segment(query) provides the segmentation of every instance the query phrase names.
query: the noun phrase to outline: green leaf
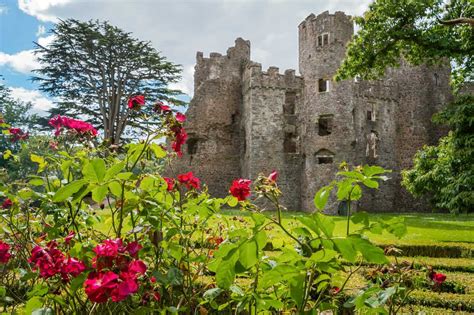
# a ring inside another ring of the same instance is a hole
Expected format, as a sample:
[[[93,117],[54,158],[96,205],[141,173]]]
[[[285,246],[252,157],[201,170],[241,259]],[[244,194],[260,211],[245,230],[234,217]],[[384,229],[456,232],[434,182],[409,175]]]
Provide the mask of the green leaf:
[[[335,245],[336,250],[341,254],[344,259],[352,263],[356,261],[357,255],[357,251],[354,249],[352,241],[350,239],[335,238],[333,241]]]
[[[121,183],[117,182],[118,181],[113,181],[108,184],[108,186],[114,196],[121,198],[122,192],[122,187]]]
[[[247,241],[240,246],[239,251],[239,261],[244,268],[247,269],[251,268],[253,266],[257,263],[258,259],[258,255],[257,244],[254,239],[249,241]]]
[[[303,303],[304,297],[305,274],[299,274],[294,276],[290,282],[290,295],[293,300],[294,300],[298,307],[301,307],[302,303]]]
[[[29,183],[30,185],[35,186],[43,186],[44,184],[44,183],[43,179],[39,178],[34,178],[29,181]]]
[[[267,235],[265,231],[264,230],[260,230],[255,236],[255,240],[257,244],[259,250],[263,250],[264,248],[267,244]]]
[[[70,183],[60,188],[55,194],[53,198],[53,202],[61,202],[72,196],[73,194],[77,192],[86,184],[86,180],[80,179],[82,180],[77,180]]]
[[[337,196],[338,200],[346,200],[349,198],[349,194],[352,189],[353,185],[354,179],[349,178],[347,179],[346,179],[337,183],[338,188],[337,192]]]
[[[225,292],[220,288],[214,288],[210,289],[205,292],[204,291],[203,297],[205,300],[210,301],[214,300],[217,297],[223,292]]]
[[[85,165],[82,170],[83,176],[84,174],[84,179],[86,179],[93,182],[100,183],[101,183],[105,176],[106,172],[106,167],[105,162],[103,159],[97,158],[85,164]]]
[[[38,164],[38,173],[40,173],[44,170],[48,163],[45,161],[43,157],[33,154],[31,154],[30,157],[31,161]]]
[[[323,210],[326,205],[331,191],[333,187],[334,186],[324,186],[326,187],[322,187],[316,194],[314,199],[314,203],[317,209],[322,210]]]
[[[37,296],[33,296],[35,297],[30,298],[26,303],[24,311],[28,315],[32,314],[35,310],[40,309],[43,305],[43,303],[42,298],[41,298]]]
[[[332,237],[335,226],[335,222],[334,221],[330,216],[316,212],[310,217],[314,218],[315,221],[318,226],[321,230],[328,238]]]
[[[356,184],[353,189],[351,193],[350,198],[352,201],[359,200],[362,196],[362,191],[360,186]]]
[[[352,236],[348,238],[353,241],[353,245],[356,250],[360,252],[366,261],[370,263],[381,264],[388,263],[388,260],[385,255],[383,250],[377,246],[371,243],[367,240],[356,236]]]
[[[379,166],[372,166],[364,165],[362,171],[364,175],[368,177],[372,177],[374,175],[386,173],[391,171],[388,170],[385,170],[385,169]]]
[[[235,277],[235,261],[233,260],[226,260],[221,262],[217,268],[216,273],[216,282],[218,286],[219,287],[223,289],[229,289],[232,284],[233,284]]]
[[[74,293],[83,286],[83,284],[87,276],[88,275],[84,272],[78,276],[72,279],[70,283],[70,289],[72,293]]]
[[[155,143],[151,143],[149,146],[149,148],[154,154],[158,159],[166,157],[167,153],[166,152],[160,145]]]
[[[93,189],[92,192],[92,198],[95,202],[100,203],[102,203],[107,194],[108,190],[108,186],[106,185],[101,185],[103,186],[98,186]]]
[[[238,204],[238,199],[236,197],[230,196],[226,198],[228,206],[233,207],[237,206]]]
[[[105,175],[104,177],[104,181],[107,181],[112,179],[119,173],[123,170],[126,164],[123,160],[122,162],[116,164],[111,167],[107,170]]]
[[[378,189],[379,185],[378,182],[370,179],[366,179],[361,182],[367,187],[374,189]]]

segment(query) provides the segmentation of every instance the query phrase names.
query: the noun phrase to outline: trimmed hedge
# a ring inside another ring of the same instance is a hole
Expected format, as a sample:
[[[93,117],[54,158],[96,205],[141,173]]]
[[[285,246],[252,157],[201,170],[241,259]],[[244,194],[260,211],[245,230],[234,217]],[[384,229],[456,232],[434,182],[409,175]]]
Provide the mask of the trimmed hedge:
[[[396,258],[400,262],[405,260],[410,262],[414,262],[414,268],[420,269],[427,265],[432,266],[435,270],[452,271],[474,273],[474,259],[464,258],[445,258],[423,257],[407,257],[404,256]],[[396,262],[395,261],[395,257],[390,256],[389,258],[392,262]]]
[[[442,258],[440,257],[451,258],[474,258],[474,249],[472,244],[466,243],[444,244],[446,243],[436,244],[417,244],[395,243],[394,246],[402,251],[402,254],[399,256],[408,256],[412,257],[417,256],[424,256]],[[390,245],[388,244],[377,244],[379,247],[384,248]]]
[[[419,290],[414,290],[409,296],[407,300],[409,304],[415,304],[424,306],[435,307],[450,309],[455,311],[459,311],[474,312],[474,295],[468,294],[462,294],[442,293],[425,291]]]

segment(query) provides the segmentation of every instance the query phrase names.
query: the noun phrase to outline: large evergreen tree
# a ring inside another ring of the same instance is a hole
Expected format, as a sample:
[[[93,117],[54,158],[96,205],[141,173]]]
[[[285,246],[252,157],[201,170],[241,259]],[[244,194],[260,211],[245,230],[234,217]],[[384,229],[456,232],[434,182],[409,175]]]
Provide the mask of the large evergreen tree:
[[[140,112],[129,109],[127,105],[129,98],[138,95],[144,95],[149,102],[158,100],[176,104],[183,104],[176,98],[181,92],[169,89],[168,84],[179,80],[181,67],[168,61],[148,42],[133,38],[130,34],[106,22],[94,21],[83,22],[71,19],[58,22],[52,32],[55,36],[53,43],[46,47],[37,44],[37,54],[42,66],[36,70],[36,76],[32,79],[39,83],[40,90],[62,100],[52,112],[71,116],[84,118],[99,128],[103,129],[105,139],[114,144],[120,143],[127,125],[140,129],[146,128],[145,121],[141,119],[143,113],[151,114],[152,106],[144,106]],[[155,121],[147,119],[147,124]]]
[[[468,212],[474,210],[474,97],[470,95],[457,95],[460,88],[469,91],[474,79],[473,69],[474,35],[474,6],[472,0],[375,0],[363,16],[355,18],[356,23],[360,25],[360,30],[349,45],[346,57],[336,76],[336,80],[359,76],[364,79],[374,79],[383,75],[387,67],[397,67],[402,58],[415,65],[424,63],[433,64],[450,60],[452,67],[452,83],[455,94],[455,101],[442,112],[435,116],[435,121],[448,125],[451,129],[450,135],[440,139],[439,146],[426,146],[416,154],[413,168],[403,172],[403,185],[415,196],[429,196],[436,207],[456,212]]]

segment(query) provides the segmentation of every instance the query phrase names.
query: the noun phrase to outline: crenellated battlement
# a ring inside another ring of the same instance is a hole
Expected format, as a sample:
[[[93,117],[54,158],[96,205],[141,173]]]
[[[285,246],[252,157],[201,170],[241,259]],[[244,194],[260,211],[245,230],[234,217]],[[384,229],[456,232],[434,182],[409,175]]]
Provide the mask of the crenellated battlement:
[[[262,71],[262,64],[254,62],[249,62],[244,69],[243,80],[243,86],[244,94],[248,89],[257,88],[288,89],[302,89],[303,81],[302,77],[295,74],[295,70],[291,69],[284,70],[284,73],[280,73],[278,67],[272,66],[267,69],[267,71]]]
[[[240,78],[243,65],[250,60],[250,42],[241,38],[237,38],[233,47],[228,48],[227,53],[223,55],[217,52],[211,52],[208,57],[204,57],[203,52],[197,52],[194,79],[194,86],[196,91],[206,80],[222,79],[225,80],[230,80]]]

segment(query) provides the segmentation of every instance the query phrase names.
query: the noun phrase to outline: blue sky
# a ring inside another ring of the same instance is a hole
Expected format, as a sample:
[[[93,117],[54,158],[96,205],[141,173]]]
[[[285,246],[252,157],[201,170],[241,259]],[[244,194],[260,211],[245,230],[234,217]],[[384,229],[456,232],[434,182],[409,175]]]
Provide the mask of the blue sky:
[[[11,88],[14,97],[34,103],[35,111],[40,113],[54,105],[54,100],[37,90],[35,84],[30,81],[31,71],[39,66],[32,52],[34,47],[33,41],[38,41],[45,46],[54,39],[47,31],[52,28],[56,20],[71,18],[82,20],[96,19],[105,20],[129,32],[141,40],[148,40],[171,61],[183,65],[182,81],[173,86],[192,96],[193,92],[193,77],[196,51],[203,51],[205,56],[212,52],[225,53],[228,47],[233,46],[235,38],[240,37],[251,41],[251,60],[262,63],[263,67],[278,66],[282,72],[286,69],[297,69],[297,26],[307,16],[312,13],[318,14],[324,11],[342,11],[352,15],[362,14],[371,0],[174,0],[0,0],[0,73],[4,78],[3,83]]]

